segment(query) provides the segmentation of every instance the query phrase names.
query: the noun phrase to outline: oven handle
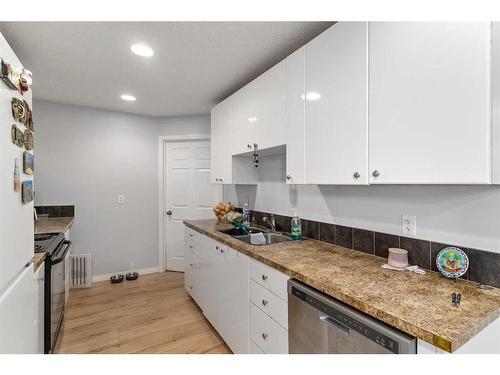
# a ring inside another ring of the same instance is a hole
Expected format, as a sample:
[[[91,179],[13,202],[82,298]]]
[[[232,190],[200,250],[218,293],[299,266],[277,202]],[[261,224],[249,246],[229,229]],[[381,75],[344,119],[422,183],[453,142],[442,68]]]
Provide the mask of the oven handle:
[[[55,254],[59,255],[55,258],[52,258],[51,261],[52,265],[58,264],[59,263],[63,261],[72,245],[71,241],[67,240],[66,240],[62,243],[61,247],[65,245],[67,246],[61,251],[59,251]]]

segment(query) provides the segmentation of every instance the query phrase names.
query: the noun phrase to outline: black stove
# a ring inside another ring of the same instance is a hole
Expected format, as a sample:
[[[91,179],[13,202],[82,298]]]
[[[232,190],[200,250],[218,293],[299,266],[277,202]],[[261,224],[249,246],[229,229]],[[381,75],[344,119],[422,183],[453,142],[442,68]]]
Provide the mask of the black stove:
[[[35,244],[34,247],[35,252],[45,252],[45,282],[44,311],[45,315],[44,320],[44,353],[51,353],[55,347],[64,315],[65,297],[65,278],[67,274],[66,265],[66,257],[71,246],[71,241],[65,240],[64,233],[49,233],[45,234],[35,234],[34,239]]]
[[[46,252],[49,256],[53,255],[54,251],[59,247],[62,241],[64,241],[64,235],[61,233],[48,233],[46,234],[35,234],[34,239],[35,244],[34,247],[35,253]]]

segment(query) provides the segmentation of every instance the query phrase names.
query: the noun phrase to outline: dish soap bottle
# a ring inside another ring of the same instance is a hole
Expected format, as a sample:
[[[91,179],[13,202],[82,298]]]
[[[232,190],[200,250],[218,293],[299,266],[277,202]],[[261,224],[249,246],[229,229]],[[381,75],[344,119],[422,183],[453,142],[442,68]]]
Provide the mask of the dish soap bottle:
[[[247,200],[244,204],[243,211],[242,210],[243,219],[244,217],[243,223],[247,228],[250,227],[250,212],[248,200],[249,201],[248,197],[247,196]]]
[[[295,240],[300,240],[302,239],[301,226],[301,221],[297,214],[297,212],[295,208],[293,217],[291,220],[291,231],[292,239]]]

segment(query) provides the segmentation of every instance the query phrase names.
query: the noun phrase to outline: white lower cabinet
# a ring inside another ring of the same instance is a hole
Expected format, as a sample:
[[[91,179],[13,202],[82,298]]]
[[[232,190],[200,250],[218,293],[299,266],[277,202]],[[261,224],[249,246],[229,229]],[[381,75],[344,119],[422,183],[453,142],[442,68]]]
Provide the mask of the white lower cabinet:
[[[235,354],[245,354],[249,352],[248,341],[249,332],[248,317],[248,266],[249,260],[247,256],[239,252],[186,227],[186,256],[188,260],[185,267],[185,288],[202,310],[204,315],[225,341]]]
[[[251,259],[249,267],[249,321],[250,339],[254,345],[258,347],[262,353],[269,354],[288,354],[288,309],[287,298],[288,294],[287,289],[288,276],[258,261]]]
[[[249,303],[250,311],[250,339],[266,354],[288,354],[288,331],[286,330],[260,309],[251,302]]]
[[[234,353],[243,354],[249,352],[248,343],[249,328],[248,325],[249,316],[248,303],[248,280],[249,258],[245,255],[229,247],[223,251],[222,278],[222,329],[221,334],[227,344]]]
[[[35,353],[40,354],[44,354],[44,299],[45,291],[44,293],[45,283],[45,266],[43,262],[36,271],[34,275],[34,279],[35,317]]]

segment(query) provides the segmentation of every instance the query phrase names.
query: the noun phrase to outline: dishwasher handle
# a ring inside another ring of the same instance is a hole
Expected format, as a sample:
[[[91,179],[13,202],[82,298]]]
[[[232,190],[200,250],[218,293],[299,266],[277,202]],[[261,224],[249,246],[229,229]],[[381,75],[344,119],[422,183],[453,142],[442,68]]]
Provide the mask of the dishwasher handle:
[[[331,316],[323,314],[320,314],[319,317],[320,320],[328,323],[336,328],[342,335],[347,336],[349,335],[349,327],[348,327],[331,317]]]

